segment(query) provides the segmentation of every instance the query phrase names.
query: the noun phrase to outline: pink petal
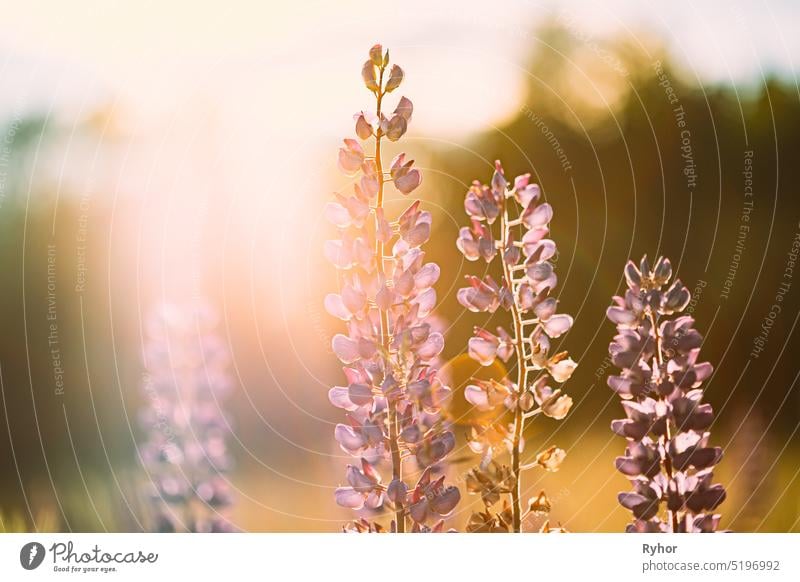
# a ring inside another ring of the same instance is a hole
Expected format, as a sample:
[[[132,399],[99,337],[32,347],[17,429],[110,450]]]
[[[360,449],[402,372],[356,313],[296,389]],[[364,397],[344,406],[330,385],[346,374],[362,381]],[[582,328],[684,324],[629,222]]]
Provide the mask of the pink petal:
[[[344,305],[351,313],[356,313],[362,310],[366,304],[366,295],[362,292],[355,289],[349,285],[344,285],[341,291],[341,298]]]
[[[342,320],[347,321],[351,319],[352,315],[348,309],[345,306],[341,296],[336,294],[327,294],[324,299],[324,305],[326,310],[329,314]]]
[[[367,121],[363,113],[357,116],[355,130],[356,128],[356,134],[363,140],[365,140],[372,136],[372,127]]]
[[[410,269],[408,269],[395,279],[395,283],[394,287],[396,292],[405,297],[407,297],[411,294],[415,287],[414,276]]]
[[[441,333],[436,332],[430,334],[427,340],[416,350],[419,357],[423,360],[429,360],[439,355],[444,347],[444,339]]]
[[[347,228],[351,223],[351,218],[350,214],[346,208],[340,204],[335,202],[330,202],[326,204],[324,213],[326,220],[340,228]]]
[[[561,383],[567,381],[571,376],[577,365],[571,358],[567,358],[550,367],[549,371],[554,380]]]
[[[429,287],[415,298],[411,303],[419,306],[418,317],[423,318],[428,316],[435,306],[437,296],[434,288]]]
[[[532,228],[525,233],[522,238],[522,242],[524,245],[525,254],[529,256],[535,252],[537,245],[548,233],[549,229],[545,227],[538,227],[536,228]]]
[[[353,258],[365,271],[372,271],[373,267],[372,261],[374,254],[372,247],[367,244],[363,239],[357,238],[353,244]]]
[[[701,382],[706,380],[710,376],[713,371],[713,366],[708,362],[704,362],[694,366],[694,370],[696,374],[697,382]]]
[[[346,478],[348,482],[354,489],[360,493],[368,493],[373,490],[377,481],[364,473],[356,467],[348,464],[346,472]]]
[[[565,395],[561,395],[553,401],[545,403],[542,407],[542,412],[547,416],[556,420],[560,420],[565,418],[573,403],[572,397]]]
[[[387,489],[386,495],[392,503],[404,502],[407,494],[407,486],[401,479],[394,479],[389,485]]]
[[[337,387],[330,388],[328,395],[329,401],[335,406],[348,411],[352,411],[358,408],[356,405],[351,402],[348,396],[349,388],[345,387]]]
[[[346,147],[339,149],[338,161],[338,165],[340,169],[345,175],[352,176],[359,170],[364,159],[364,152],[360,145],[357,141],[349,139],[345,140]]]
[[[352,264],[352,254],[349,247],[345,246],[343,241],[339,240],[329,240],[324,243],[323,251],[326,258],[334,265],[338,268],[343,269],[349,268]]]
[[[359,356],[363,359],[369,359],[375,354],[377,350],[375,342],[368,339],[362,337],[358,341],[358,352]],[[343,363],[349,363],[348,361]]]
[[[506,362],[513,356],[515,349],[513,344],[508,342],[502,342],[498,348],[497,352],[497,356],[500,357],[503,362]]]
[[[613,306],[608,308],[606,314],[608,319],[615,324],[620,325],[629,325],[635,322],[637,319],[636,315],[632,312],[620,307]]]
[[[341,506],[357,510],[362,508],[364,505],[364,496],[357,492],[351,487],[340,487],[335,490],[334,496],[337,504]]]
[[[528,264],[525,271],[528,278],[535,289],[540,282],[548,280],[554,272],[553,265],[548,262],[544,261],[539,263]]]
[[[364,506],[370,509],[376,509],[380,507],[383,503],[383,492],[377,489],[370,492],[365,499]]]
[[[332,340],[332,348],[334,352],[344,364],[348,364],[353,362],[360,358],[359,354],[358,343],[352,340],[346,336],[341,334],[336,334]]]
[[[553,209],[547,202],[536,207],[531,212],[530,207],[523,215],[523,221],[526,226],[531,229],[545,229],[552,218],[553,214]]]
[[[496,305],[497,297],[496,293],[487,286],[483,285],[479,287],[470,287],[458,289],[457,298],[462,305],[471,311],[476,312],[480,312],[490,310]]]
[[[555,298],[549,297],[537,305],[534,309],[535,315],[543,322],[551,318],[555,312],[557,305],[557,301]]]
[[[492,409],[489,403],[488,394],[478,386],[472,385],[467,385],[464,390],[464,395],[465,399],[481,411],[487,411]]]
[[[448,514],[453,510],[460,500],[460,494],[458,488],[451,486],[446,488],[443,492],[433,498],[430,502],[430,506],[432,510],[440,515],[444,516]]]
[[[554,241],[547,239],[542,239],[537,242],[526,244],[524,250],[526,256],[531,257],[535,255],[538,256],[537,261],[547,261],[555,255],[556,247]],[[529,235],[531,235],[531,239],[535,238],[539,239],[538,232],[531,229],[523,238],[523,243],[525,243],[525,238]]]
[[[522,283],[519,288],[518,294],[518,298],[519,304],[522,310],[526,311],[533,307],[535,300],[535,294],[534,294],[531,286],[527,283]]]
[[[407,130],[407,122],[403,116],[399,115],[394,115],[390,120],[386,132],[386,137],[391,141],[398,141]]]
[[[435,263],[427,263],[418,271],[414,277],[416,287],[419,290],[425,289],[431,287],[436,283],[440,276],[440,267]]]
[[[371,387],[369,385],[357,383],[358,384],[351,384],[348,389],[348,397],[351,402],[357,406],[361,407],[373,404],[373,396]]]
[[[479,337],[472,337],[468,342],[468,352],[471,357],[482,365],[487,366],[491,365],[494,361],[497,353],[498,343]]]
[[[480,257],[479,243],[475,240],[469,227],[462,227],[459,232],[459,237],[456,242],[456,246],[460,250],[467,260],[472,261],[477,261]]]
[[[383,285],[376,295],[375,299],[377,307],[381,310],[385,311],[389,310],[394,302],[395,298],[394,292],[385,285]]]
[[[371,199],[375,197],[377,193],[379,188],[379,184],[377,176],[371,175],[363,175],[360,181],[360,186],[362,194],[368,199]]]
[[[403,95],[393,113],[401,115],[406,119],[407,122],[411,120],[411,118],[413,111],[413,105],[411,101]]]
[[[425,243],[430,238],[431,224],[424,222],[419,222],[418,224],[403,236],[407,243],[412,247],[417,247]]]
[[[335,440],[339,443],[341,448],[346,452],[350,454],[355,454],[366,446],[366,441],[360,433],[356,433],[354,429],[350,426],[342,424],[337,424],[334,433]]]
[[[557,338],[564,334],[572,327],[573,319],[570,315],[563,314],[553,316],[543,323],[544,330],[550,338]]]
[[[422,180],[422,176],[418,169],[413,169],[394,179],[394,186],[403,194],[408,194],[418,187]]]
[[[533,286],[533,289],[537,294],[541,292],[546,288],[551,290],[555,288],[557,283],[557,277],[555,273],[552,273],[548,278],[540,281]]]
[[[540,196],[540,187],[535,184],[530,184],[521,189],[517,189],[516,194],[517,199],[523,207],[527,208],[531,202],[537,200]]]

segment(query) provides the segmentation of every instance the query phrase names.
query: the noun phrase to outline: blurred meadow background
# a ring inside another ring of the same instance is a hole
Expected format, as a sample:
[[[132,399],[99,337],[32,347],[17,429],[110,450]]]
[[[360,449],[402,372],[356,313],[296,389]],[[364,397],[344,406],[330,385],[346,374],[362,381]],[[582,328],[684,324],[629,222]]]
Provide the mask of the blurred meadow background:
[[[454,244],[464,216],[463,195],[472,179],[490,180],[494,159],[501,159],[509,175],[531,172],[556,210],[552,236],[558,241],[559,301],[577,321],[561,344],[580,365],[566,386],[576,404],[562,423],[536,422],[527,440],[545,445],[554,440],[568,452],[561,471],[525,481],[528,497],[545,487],[553,503],[552,519],[572,531],[622,531],[629,516],[615,498],[628,485],[612,464],[625,445],[608,427],[621,413],[618,400],[606,385],[608,344],[615,332],[604,311],[623,286],[622,271],[626,259],[667,254],[694,297],[692,312],[705,339],[702,355],[717,368],[705,391],[717,414],[712,440],[726,451],[716,476],[729,490],[721,525],[740,531],[800,531],[800,390],[798,380],[800,281],[781,293],[780,313],[770,316],[800,228],[800,89],[797,82],[800,12],[791,2],[501,2],[311,2],[272,4],[234,1],[216,5],[197,3],[28,2],[5,5],[0,30],[0,426],[0,530],[77,531],[138,531],[152,529],[140,418],[147,405],[148,320],[161,304],[209,304],[217,314],[216,332],[230,355],[230,388],[225,399],[232,526],[245,531],[335,531],[351,516],[332,501],[348,459],[332,438],[341,414],[327,400],[327,389],[343,380],[329,341],[340,325],[323,310],[322,297],[335,288],[335,273],[322,256],[322,243],[333,234],[321,213],[332,192],[348,184],[335,170],[338,140],[353,135],[352,115],[371,102],[358,74],[369,46],[380,41],[407,73],[402,92],[414,101],[414,119],[403,147],[425,172],[418,196],[435,217],[428,256],[442,265],[437,313],[447,325],[445,357],[453,388],[459,389],[477,366],[462,356],[473,326],[487,323],[459,306],[454,293],[470,271]],[[473,499],[465,496],[452,523],[463,523]],[[393,198],[387,206],[398,212],[407,202]],[[766,338],[759,354],[752,353],[758,336]],[[454,414],[467,412],[457,393]]]

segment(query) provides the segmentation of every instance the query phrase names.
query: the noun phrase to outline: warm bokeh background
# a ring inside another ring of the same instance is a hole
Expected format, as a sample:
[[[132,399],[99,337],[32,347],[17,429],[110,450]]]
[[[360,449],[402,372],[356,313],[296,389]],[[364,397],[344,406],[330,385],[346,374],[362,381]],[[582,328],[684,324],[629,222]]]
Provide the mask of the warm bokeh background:
[[[125,6],[98,2],[22,3],[6,8],[0,26],[0,354],[0,513],[3,529],[139,531],[147,520],[135,443],[141,442],[143,320],[157,304],[208,297],[223,315],[219,331],[233,353],[235,390],[227,403],[236,468],[228,477],[236,489],[235,524],[246,531],[333,531],[349,516],[331,500],[346,461],[331,437],[340,412],[327,403],[326,389],[342,375],[328,345],[338,324],[322,310],[322,296],[334,287],[333,270],[322,260],[321,244],[330,233],[321,211],[332,190],[347,184],[335,171],[336,142],[353,133],[351,115],[370,104],[358,74],[369,45],[381,41],[407,72],[402,90],[415,104],[414,120],[403,146],[427,171],[418,194],[433,211],[436,228],[427,252],[443,266],[439,313],[448,325],[446,358],[458,357],[480,316],[464,313],[454,298],[463,275],[478,268],[464,263],[453,245],[463,215],[463,192],[472,178],[489,179],[494,158],[501,158],[509,174],[532,171],[554,208],[561,304],[577,321],[562,344],[581,365],[567,386],[577,404],[562,423],[537,422],[528,437],[534,444],[555,442],[569,451],[561,472],[525,482],[530,494],[546,486],[554,505],[553,518],[574,531],[620,531],[629,516],[614,501],[626,482],[612,467],[625,444],[607,428],[621,414],[618,400],[605,385],[607,345],[614,333],[603,312],[620,287],[622,266],[630,256],[667,254],[690,289],[700,288],[693,312],[706,338],[703,354],[717,369],[705,390],[718,415],[712,437],[727,453],[716,474],[730,490],[722,525],[741,531],[800,531],[800,393],[797,361],[800,282],[789,287],[759,358],[749,355],[776,295],[800,221],[800,94],[796,74],[798,11],[788,2],[680,2],[661,7],[633,2],[509,2],[487,8],[482,2],[405,3],[319,2],[273,5],[231,1],[215,9],[189,2]],[[685,112],[697,185],[688,188],[681,137],[666,86]],[[745,152],[753,151],[754,204],[749,224],[742,221]],[[56,385],[51,347],[58,347],[63,371],[63,393]],[[56,343],[47,343],[54,321]]]

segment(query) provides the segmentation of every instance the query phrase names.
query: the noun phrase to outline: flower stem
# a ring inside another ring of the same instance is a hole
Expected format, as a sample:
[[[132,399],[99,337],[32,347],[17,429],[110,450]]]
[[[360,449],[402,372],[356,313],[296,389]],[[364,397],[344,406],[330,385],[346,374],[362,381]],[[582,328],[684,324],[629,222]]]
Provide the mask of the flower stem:
[[[663,351],[662,346],[663,342],[658,329],[658,322],[654,310],[650,307],[649,315],[653,330],[656,346],[656,358],[660,373],[664,363]],[[673,471],[672,462],[668,448],[671,441],[671,431],[669,421],[666,421],[665,434],[663,443],[664,451],[664,468],[671,482],[673,478]],[[678,532],[679,523],[678,512],[667,509],[667,513],[672,533]],[[659,396],[660,400],[664,400],[664,396]],[[664,492],[665,498],[668,492]]]
[[[516,302],[516,297],[514,293],[511,269],[509,265],[501,255],[505,283],[512,294],[511,311],[514,329],[514,335],[515,351],[517,359],[517,397],[515,401],[513,429],[513,438],[511,454],[512,470],[514,481],[511,493],[512,501],[512,526],[515,533],[521,532],[522,513],[521,488],[520,446],[525,420],[522,409],[519,405],[519,398],[525,390],[524,382],[526,373],[523,349],[522,318]],[[510,238],[510,228],[513,221],[509,221],[507,205],[504,198],[502,213],[500,217],[500,226],[502,233],[503,243],[502,248],[506,247]]]
[[[399,431],[396,404],[393,399],[388,399],[389,446],[392,463],[392,479],[402,480],[402,460],[399,445]],[[384,197],[384,175],[381,146],[382,133],[379,125],[375,135],[375,154],[374,158],[378,180],[378,189],[376,207],[374,211],[377,231],[379,227],[377,209],[383,209]],[[379,308],[380,316],[380,334],[384,357],[384,374],[388,370],[389,366],[388,356],[390,344],[389,318],[388,311]],[[385,251],[383,241],[376,238],[376,246],[375,251],[379,280],[381,284],[385,284],[384,255]],[[405,524],[404,509],[402,503],[396,503],[395,512],[396,532],[405,534]],[[378,84],[376,114],[380,121],[381,115],[382,99],[384,95],[383,90],[383,78],[385,67],[381,65]]]

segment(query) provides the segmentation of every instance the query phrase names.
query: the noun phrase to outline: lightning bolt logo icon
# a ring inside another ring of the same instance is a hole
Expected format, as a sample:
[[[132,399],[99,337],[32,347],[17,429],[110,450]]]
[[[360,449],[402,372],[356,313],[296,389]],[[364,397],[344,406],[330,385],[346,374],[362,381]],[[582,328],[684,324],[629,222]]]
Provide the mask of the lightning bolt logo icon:
[[[29,552],[28,563],[29,567],[32,564],[38,553],[38,548],[36,545],[32,545]]]

